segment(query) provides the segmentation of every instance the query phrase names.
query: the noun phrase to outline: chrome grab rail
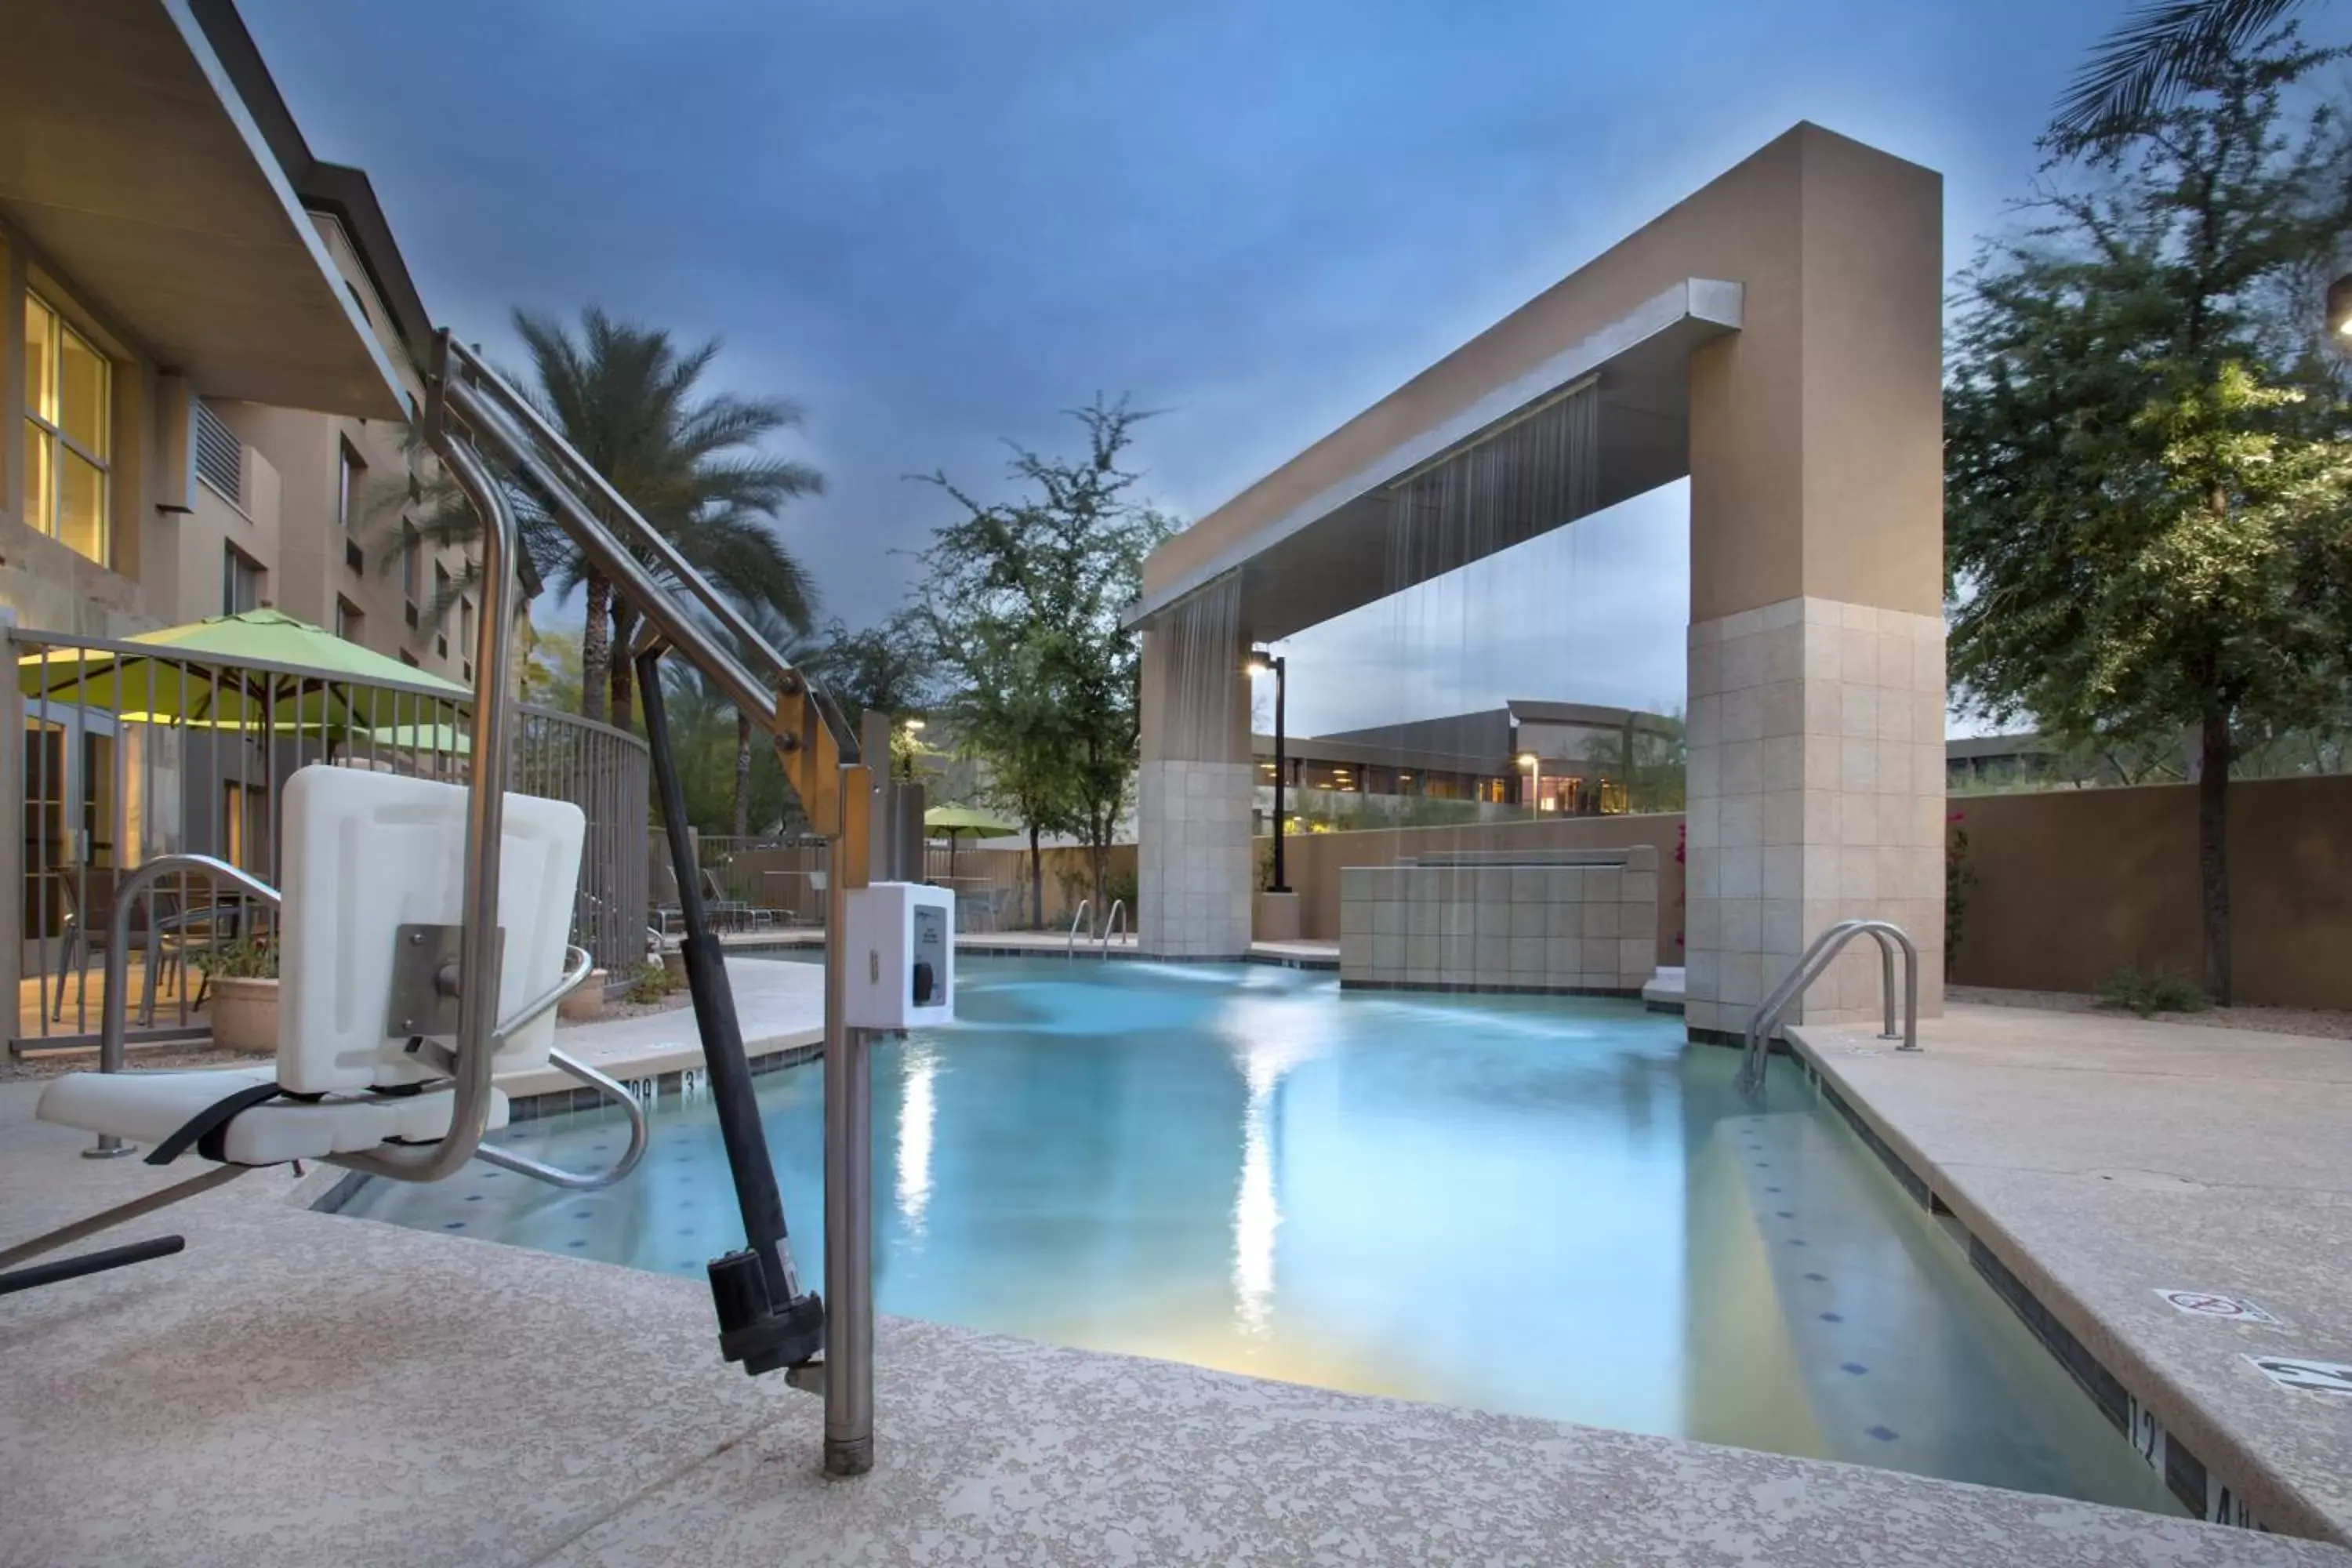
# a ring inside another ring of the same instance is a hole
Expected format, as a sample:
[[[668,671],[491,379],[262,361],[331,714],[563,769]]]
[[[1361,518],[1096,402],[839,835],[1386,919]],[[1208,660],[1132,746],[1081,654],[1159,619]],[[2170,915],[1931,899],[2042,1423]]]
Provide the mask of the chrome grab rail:
[[[1066,946],[1066,957],[1075,958],[1075,946],[1081,927],[1090,912],[1090,900],[1082,899],[1076,907]]]
[[[647,1146],[649,1132],[644,1110],[622,1084],[603,1072],[559,1049],[550,1052],[550,1064],[568,1076],[597,1090],[606,1100],[622,1107],[630,1123],[630,1140],[623,1153],[610,1165],[600,1172],[576,1173],[538,1162],[487,1143],[476,1149],[475,1159],[567,1189],[581,1191],[596,1190],[621,1181],[638,1164]]]
[[[117,884],[105,962],[100,1013],[100,1072],[112,1073],[123,1070],[127,1029],[128,954],[131,916],[135,905],[157,881],[172,874],[200,873],[231,884],[276,909],[283,902],[277,889],[242,869],[210,855],[176,853],[158,856],[142,863]],[[110,1158],[128,1154],[137,1147],[112,1134],[101,1133],[84,1157]]]
[[[1854,919],[1829,927],[1808,947],[1797,963],[1750,1017],[1743,1041],[1743,1060],[1737,1085],[1742,1093],[1751,1093],[1761,1088],[1769,1058],[1770,1040],[1786,1013],[1855,936],[1868,934],[1881,949],[1885,1026],[1880,1038],[1902,1040],[1899,1050],[1917,1051],[1918,956],[1915,943],[1900,927],[1885,921]],[[1905,959],[1904,1010],[1901,1033],[1897,1035],[1895,1005],[1895,952],[1899,945]]]
[[[1126,924],[1126,908],[1123,899],[1115,899],[1111,904],[1098,945],[1101,955],[1107,959],[1114,931],[1124,936]]]

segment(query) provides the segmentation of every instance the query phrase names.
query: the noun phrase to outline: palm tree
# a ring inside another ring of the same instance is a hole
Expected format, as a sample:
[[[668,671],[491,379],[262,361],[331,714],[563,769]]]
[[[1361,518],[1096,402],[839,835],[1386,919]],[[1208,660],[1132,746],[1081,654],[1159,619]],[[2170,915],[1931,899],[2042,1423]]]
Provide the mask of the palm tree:
[[[552,319],[517,310],[512,321],[530,357],[530,395],[572,447],[677,548],[683,558],[744,608],[771,610],[785,626],[804,634],[814,621],[815,593],[809,577],[770,526],[785,501],[823,490],[823,476],[807,464],[757,456],[751,450],[764,437],[800,425],[803,412],[789,400],[695,395],[696,384],[719,350],[716,339],[682,353],[666,331],[618,321],[592,306],[583,311],[578,336]],[[583,712],[627,728],[633,722],[634,680],[627,650],[637,616],[590,563],[547,522],[534,498],[525,496],[522,510],[535,514],[527,534],[551,557],[540,560],[542,574],[562,593],[583,586],[587,601],[583,648]]]
[[[2306,0],[2144,0],[2105,37],[2072,82],[2053,121],[2053,130],[2059,142],[2080,146],[2113,142],[2191,89],[2197,80],[2232,53],[2256,41]]]

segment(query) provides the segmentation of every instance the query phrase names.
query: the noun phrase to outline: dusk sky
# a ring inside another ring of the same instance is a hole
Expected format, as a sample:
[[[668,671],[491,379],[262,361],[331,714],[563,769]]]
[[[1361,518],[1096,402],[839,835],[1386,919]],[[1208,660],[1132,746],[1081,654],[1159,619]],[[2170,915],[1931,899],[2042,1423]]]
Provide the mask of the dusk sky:
[[[585,304],[725,344],[715,384],[801,400],[810,418],[788,449],[825,471],[830,492],[790,510],[782,531],[819,579],[826,611],[865,625],[899,603],[944,498],[901,477],[941,467],[982,495],[1003,493],[1003,437],[1050,450],[1075,438],[1059,412],[1101,390],[1167,412],[1141,428],[1136,457],[1160,505],[1197,517],[1800,119],[1810,119],[1944,173],[1948,265],[1955,268],[2032,176],[2035,138],[2062,84],[2123,0],[1663,0],[1641,5],[1327,0],[1182,5],[677,0],[663,5],[245,0],[241,9],[316,152],[369,170],[434,316],[511,363],[510,306],[573,315]],[[1686,600],[1685,501],[1677,486],[1496,559],[1492,567],[1304,635],[1292,644],[1293,725],[1307,733],[1537,697],[1650,705],[1678,703]]]

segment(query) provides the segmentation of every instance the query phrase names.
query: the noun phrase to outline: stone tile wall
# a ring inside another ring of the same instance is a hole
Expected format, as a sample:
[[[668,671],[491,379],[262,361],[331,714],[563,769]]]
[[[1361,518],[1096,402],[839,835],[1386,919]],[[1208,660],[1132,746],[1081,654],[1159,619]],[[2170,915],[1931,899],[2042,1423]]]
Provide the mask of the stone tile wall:
[[[1922,1014],[1940,1013],[1945,777],[1945,646],[1940,618],[1807,597],[1693,625],[1689,634],[1689,740],[1686,889],[1686,1019],[1693,1028],[1737,1033],[1817,933],[1845,918],[1877,917],[1899,923],[1920,947]],[[1843,1021],[1873,1016],[1880,1003],[1879,955],[1864,939],[1815,984],[1790,1021]]]
[[[1237,958],[1246,954],[1251,938],[1251,899],[1255,881],[1249,829],[1254,770],[1248,763],[1161,760],[1142,763],[1139,775],[1139,907],[1134,914],[1140,951],[1173,957]]]
[[[1645,846],[1626,849],[1622,864],[1517,867],[1357,867],[1341,872],[1341,984],[1465,989],[1637,994],[1655,971],[1658,887],[1657,849]]]

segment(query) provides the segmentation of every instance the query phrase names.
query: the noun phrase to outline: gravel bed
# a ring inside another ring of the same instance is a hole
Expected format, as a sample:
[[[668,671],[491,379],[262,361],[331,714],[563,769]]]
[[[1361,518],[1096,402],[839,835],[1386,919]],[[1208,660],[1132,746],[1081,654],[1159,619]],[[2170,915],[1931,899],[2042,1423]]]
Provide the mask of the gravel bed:
[[[2352,1039],[2352,1011],[2242,1005],[2209,1008],[2196,1013],[2166,1012],[2156,1016],[2156,1021],[2191,1026],[2306,1037]],[[2110,1012],[2091,994],[1948,985],[1944,994],[1949,1002],[2074,1013]]]

